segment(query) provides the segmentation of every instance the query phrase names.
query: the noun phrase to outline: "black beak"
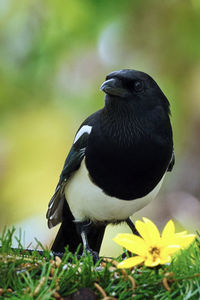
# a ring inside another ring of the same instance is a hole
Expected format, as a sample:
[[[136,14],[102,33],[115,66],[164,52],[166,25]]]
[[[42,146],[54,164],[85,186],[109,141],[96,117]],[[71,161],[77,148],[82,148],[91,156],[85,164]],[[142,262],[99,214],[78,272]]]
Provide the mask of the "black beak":
[[[100,88],[100,90],[106,93],[106,94],[121,97],[125,97],[127,94],[126,90],[122,87],[121,82],[119,79],[115,78],[110,78],[112,79],[109,79],[104,82],[103,83]]]

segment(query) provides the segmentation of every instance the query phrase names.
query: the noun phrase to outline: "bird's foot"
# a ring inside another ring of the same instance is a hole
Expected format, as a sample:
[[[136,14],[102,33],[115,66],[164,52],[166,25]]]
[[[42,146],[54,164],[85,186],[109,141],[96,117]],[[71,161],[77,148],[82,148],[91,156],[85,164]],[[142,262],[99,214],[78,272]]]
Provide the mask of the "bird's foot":
[[[57,256],[61,258],[62,259],[64,255],[64,252],[59,252],[51,251],[54,258]]]
[[[87,256],[88,252],[90,255],[91,257],[92,255],[93,261],[94,263],[98,263],[97,262],[100,258],[98,253],[97,252],[92,250],[92,249],[88,247],[85,249],[84,250],[82,254],[83,257]]]

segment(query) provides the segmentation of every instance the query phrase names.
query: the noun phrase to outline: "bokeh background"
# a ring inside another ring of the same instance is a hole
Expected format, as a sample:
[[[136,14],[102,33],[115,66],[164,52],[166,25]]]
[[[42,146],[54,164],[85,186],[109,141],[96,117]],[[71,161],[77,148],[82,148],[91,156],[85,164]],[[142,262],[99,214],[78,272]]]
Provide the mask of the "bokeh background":
[[[161,229],[168,219],[172,217],[180,228],[184,227],[191,231],[200,230],[200,97],[200,0],[168,0],[164,1],[148,0],[100,0],[69,0],[61,1],[49,0],[45,1],[37,0],[0,0],[0,232],[6,226],[14,226],[22,229],[24,246],[33,245],[35,236],[45,245],[49,245],[59,227],[50,231],[47,227],[45,217],[48,202],[54,191],[60,172],[78,126],[85,117],[103,106],[104,94],[98,90],[107,73],[123,68],[132,68],[147,72],[157,81],[171,103],[172,119],[176,158],[176,164],[172,173],[168,174],[158,198],[133,218],[150,217]],[[108,228],[102,249],[102,254],[115,255],[119,250],[110,238],[118,232],[129,231],[122,225]]]

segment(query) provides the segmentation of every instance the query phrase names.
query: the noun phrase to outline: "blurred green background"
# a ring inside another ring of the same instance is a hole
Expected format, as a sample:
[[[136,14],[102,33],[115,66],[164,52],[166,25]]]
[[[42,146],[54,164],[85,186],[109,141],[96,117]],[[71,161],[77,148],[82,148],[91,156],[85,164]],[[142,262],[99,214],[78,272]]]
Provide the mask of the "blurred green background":
[[[163,187],[157,199],[135,217],[148,216],[161,228],[169,218],[173,218],[180,226],[191,230],[200,229],[200,163],[199,159],[200,147],[200,0],[168,0],[164,1],[146,0],[109,0],[66,0],[28,1],[0,0],[0,228],[13,225],[25,231],[25,247],[37,237],[44,245],[49,245],[58,228],[51,231],[47,229],[45,217],[48,202],[53,193],[66,156],[69,150],[75,133],[81,121],[87,116],[104,105],[104,95],[98,90],[107,73],[124,68],[138,69],[148,73],[156,80],[170,101],[171,106],[176,158],[176,165],[173,172],[167,176]],[[112,255],[117,250],[113,242],[108,243],[105,239],[102,254]],[[106,235],[108,240],[118,231],[128,231],[126,227],[118,226],[114,229],[108,228]]]

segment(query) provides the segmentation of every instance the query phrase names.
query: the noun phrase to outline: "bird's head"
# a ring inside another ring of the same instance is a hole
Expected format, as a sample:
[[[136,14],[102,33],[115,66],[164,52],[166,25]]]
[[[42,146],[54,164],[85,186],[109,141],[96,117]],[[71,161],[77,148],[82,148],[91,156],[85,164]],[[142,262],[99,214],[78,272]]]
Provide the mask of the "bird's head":
[[[106,93],[106,102],[114,101],[120,101],[123,105],[123,103],[127,103],[132,104],[135,108],[138,107],[145,109],[145,107],[150,109],[155,106],[160,105],[164,107],[166,112],[169,113],[169,103],[167,99],[155,81],[147,74],[143,72],[129,69],[125,69],[121,70],[112,72],[106,76],[106,81],[101,85],[100,90]]]

